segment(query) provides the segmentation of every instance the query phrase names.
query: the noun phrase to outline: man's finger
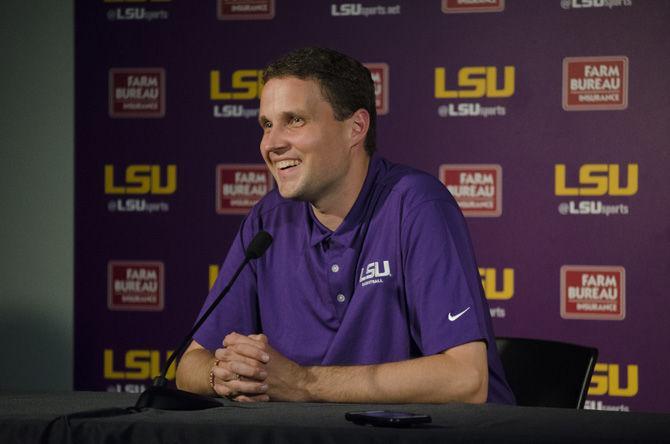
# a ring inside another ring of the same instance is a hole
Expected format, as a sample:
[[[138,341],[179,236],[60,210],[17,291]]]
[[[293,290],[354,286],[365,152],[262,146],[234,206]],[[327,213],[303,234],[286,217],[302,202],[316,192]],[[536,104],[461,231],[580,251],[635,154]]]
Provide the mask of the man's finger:
[[[232,345],[243,344],[245,343],[250,345],[259,346],[260,341],[252,339],[250,337],[236,333],[237,332],[232,332],[225,336],[223,341],[223,345],[227,347]]]

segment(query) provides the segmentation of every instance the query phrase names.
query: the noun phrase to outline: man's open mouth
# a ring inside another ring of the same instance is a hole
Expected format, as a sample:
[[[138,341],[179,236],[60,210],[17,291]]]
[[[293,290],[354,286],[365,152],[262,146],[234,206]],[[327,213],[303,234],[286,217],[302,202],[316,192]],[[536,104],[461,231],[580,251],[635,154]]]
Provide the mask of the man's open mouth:
[[[286,170],[299,165],[302,163],[301,161],[296,159],[291,159],[293,160],[283,160],[275,163],[276,168],[280,170]]]

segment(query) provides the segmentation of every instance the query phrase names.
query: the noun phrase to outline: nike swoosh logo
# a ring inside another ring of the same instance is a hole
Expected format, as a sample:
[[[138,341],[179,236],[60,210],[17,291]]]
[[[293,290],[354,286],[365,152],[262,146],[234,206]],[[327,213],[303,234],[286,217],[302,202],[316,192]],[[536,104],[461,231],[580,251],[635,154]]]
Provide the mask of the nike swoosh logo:
[[[448,320],[453,322],[459,318],[468,311],[471,307],[466,308],[466,309],[455,315],[452,315],[450,312],[448,315]]]

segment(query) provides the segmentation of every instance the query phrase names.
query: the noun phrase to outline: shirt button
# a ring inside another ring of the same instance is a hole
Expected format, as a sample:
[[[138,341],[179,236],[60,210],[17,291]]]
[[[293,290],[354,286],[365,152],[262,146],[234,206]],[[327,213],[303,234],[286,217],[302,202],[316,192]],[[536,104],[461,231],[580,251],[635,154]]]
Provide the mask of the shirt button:
[[[339,270],[339,265],[335,264],[331,266],[331,270],[333,273],[337,273]]]
[[[341,293],[337,295],[337,298],[338,302],[343,303],[346,299],[346,297],[342,294]]]

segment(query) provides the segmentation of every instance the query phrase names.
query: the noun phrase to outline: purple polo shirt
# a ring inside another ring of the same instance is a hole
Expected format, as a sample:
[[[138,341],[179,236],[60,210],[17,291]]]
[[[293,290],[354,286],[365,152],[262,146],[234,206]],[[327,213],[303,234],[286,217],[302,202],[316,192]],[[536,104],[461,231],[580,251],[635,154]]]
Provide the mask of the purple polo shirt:
[[[317,220],[307,202],[283,199],[275,188],[255,206],[243,222],[201,313],[209,306],[229,280],[243,258],[245,248],[259,230],[268,231],[275,239],[264,256],[247,266],[228,294],[195,336],[197,342],[211,350],[221,347],[224,336],[233,331],[243,334],[265,333],[272,346],[284,355],[302,365],[339,365],[384,363],[435,354],[465,343],[482,340],[488,344],[489,381],[488,402],[515,403],[505,379],[495,345],[488,305],[485,299],[465,221],[454,199],[437,179],[425,173],[373,156],[361,193],[340,227],[333,233]]]

